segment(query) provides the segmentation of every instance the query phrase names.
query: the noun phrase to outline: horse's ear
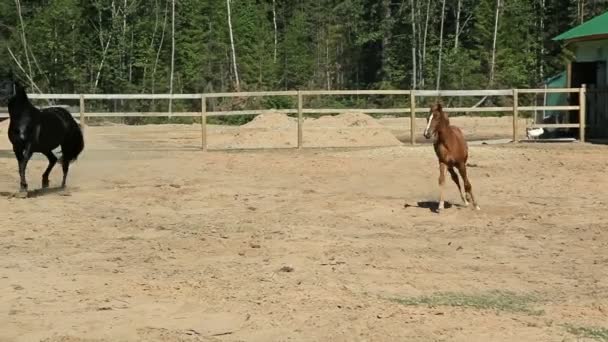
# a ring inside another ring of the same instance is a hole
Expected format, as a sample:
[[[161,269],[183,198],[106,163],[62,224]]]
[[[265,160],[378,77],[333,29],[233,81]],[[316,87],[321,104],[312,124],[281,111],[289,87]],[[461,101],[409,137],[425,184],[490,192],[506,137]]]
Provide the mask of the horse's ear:
[[[14,82],[15,95],[16,94],[24,94],[26,93],[26,89],[25,88],[19,81],[15,79]]]

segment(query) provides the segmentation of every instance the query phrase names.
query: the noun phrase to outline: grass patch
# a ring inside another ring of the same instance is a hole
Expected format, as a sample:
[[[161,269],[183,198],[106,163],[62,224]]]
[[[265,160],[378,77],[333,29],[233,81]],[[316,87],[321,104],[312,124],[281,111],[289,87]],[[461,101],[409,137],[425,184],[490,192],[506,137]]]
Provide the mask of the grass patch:
[[[595,340],[604,342],[608,342],[608,328],[592,327],[577,327],[570,325],[564,325],[568,332],[578,337],[595,339]]]
[[[523,295],[508,291],[492,291],[482,294],[469,294],[449,292],[437,293],[430,296],[423,296],[404,298],[397,298],[392,300],[404,305],[415,306],[427,306],[431,307],[444,306],[471,308],[485,310],[491,310],[507,312],[524,313],[531,315],[542,315],[545,311],[533,309],[532,304],[539,302],[540,300],[537,296],[529,294]]]

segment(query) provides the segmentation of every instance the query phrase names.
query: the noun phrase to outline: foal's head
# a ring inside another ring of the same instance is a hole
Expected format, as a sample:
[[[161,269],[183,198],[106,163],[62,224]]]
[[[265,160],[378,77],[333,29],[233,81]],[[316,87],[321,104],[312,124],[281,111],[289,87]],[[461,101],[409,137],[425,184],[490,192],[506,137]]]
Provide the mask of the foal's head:
[[[449,124],[449,120],[447,114],[443,111],[441,103],[436,103],[431,106],[430,111],[429,117],[427,119],[427,125],[424,134],[425,138],[430,139],[437,131],[441,124]]]

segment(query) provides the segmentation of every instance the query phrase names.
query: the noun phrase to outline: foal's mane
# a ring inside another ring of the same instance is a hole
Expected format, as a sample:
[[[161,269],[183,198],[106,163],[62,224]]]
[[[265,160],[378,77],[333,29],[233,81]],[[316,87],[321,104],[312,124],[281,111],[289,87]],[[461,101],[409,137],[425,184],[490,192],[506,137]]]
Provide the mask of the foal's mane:
[[[433,104],[431,108],[433,114],[437,114],[436,117],[438,119],[440,124],[445,124],[443,125],[449,126],[450,124],[449,118],[447,113],[443,111],[442,103],[438,102],[434,104]]]

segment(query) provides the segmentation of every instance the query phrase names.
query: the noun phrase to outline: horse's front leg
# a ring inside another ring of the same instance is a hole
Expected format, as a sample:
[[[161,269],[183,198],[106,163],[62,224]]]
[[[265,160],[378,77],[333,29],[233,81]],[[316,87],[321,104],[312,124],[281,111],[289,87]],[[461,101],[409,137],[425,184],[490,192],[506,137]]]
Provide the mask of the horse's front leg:
[[[444,208],[444,194],[445,176],[447,168],[447,165],[441,162],[439,164],[440,173],[439,177],[440,197],[440,198],[438,206],[438,212],[442,211]]]
[[[21,149],[14,149],[18,161],[20,180],[20,192],[21,196],[27,195],[28,186],[26,178],[26,168],[29,161],[31,157],[31,145],[27,144],[25,148]]]

